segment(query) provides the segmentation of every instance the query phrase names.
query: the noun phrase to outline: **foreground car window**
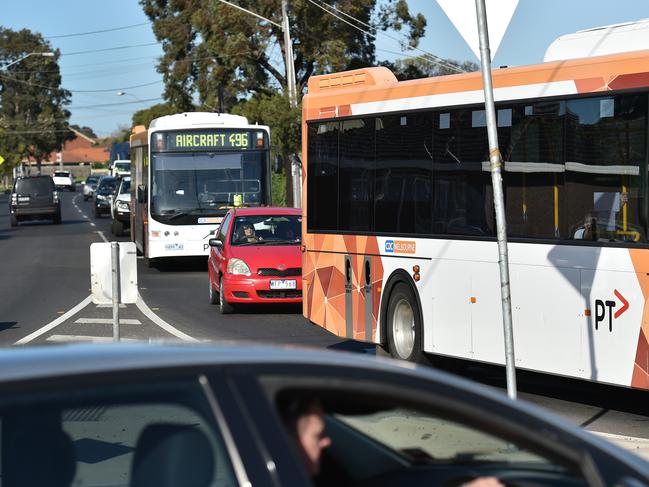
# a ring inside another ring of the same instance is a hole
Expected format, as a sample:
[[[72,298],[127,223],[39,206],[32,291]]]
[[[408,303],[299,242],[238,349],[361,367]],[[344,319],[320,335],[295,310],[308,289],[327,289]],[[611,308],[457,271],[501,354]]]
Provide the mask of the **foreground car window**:
[[[408,409],[395,409],[371,414],[350,416],[352,415],[334,414],[334,418],[364,434],[387,447],[419,461],[461,461],[467,464],[485,462],[505,462],[509,463],[528,462],[543,464],[551,464],[547,460],[532,453],[518,448],[503,440],[445,419],[437,418]]]
[[[2,435],[2,486],[63,485],[85,486],[172,485],[193,485],[228,486],[237,485],[224,445],[198,390],[187,387],[168,389],[149,388],[149,398],[142,397],[141,392],[147,388],[142,386],[136,393],[124,395],[123,388],[111,388],[98,394],[73,393],[74,402],[65,397],[44,399],[32,397],[3,408],[0,416]]]

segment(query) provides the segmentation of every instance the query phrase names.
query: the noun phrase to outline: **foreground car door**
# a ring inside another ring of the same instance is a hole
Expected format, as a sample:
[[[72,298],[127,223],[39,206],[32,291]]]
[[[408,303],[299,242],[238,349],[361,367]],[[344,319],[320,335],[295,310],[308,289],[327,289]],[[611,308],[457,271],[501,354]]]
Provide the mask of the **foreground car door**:
[[[268,367],[256,374],[237,378],[241,408],[254,403],[256,414],[249,413],[267,441],[269,453],[283,482],[294,485],[310,482],[294,437],[287,430],[286,405],[305,400],[315,401],[324,412],[325,431],[332,444],[322,451],[320,474],[312,479],[315,485],[358,485],[459,486],[476,479],[495,477],[508,486],[524,486],[649,485],[649,463],[545,413],[532,407],[514,404],[501,395],[480,386],[442,374],[431,377],[407,370],[402,373],[332,365],[328,367],[295,364],[289,367]],[[260,390],[266,399],[259,401]]]

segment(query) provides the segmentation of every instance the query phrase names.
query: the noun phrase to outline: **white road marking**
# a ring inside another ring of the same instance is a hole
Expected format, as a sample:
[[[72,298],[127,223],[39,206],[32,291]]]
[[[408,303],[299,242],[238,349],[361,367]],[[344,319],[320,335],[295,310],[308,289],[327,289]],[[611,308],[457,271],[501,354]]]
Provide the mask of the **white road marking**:
[[[90,295],[71,309],[56,319],[27,336],[17,341],[14,345],[22,345],[28,343],[49,331],[65,321],[87,306],[92,300],[92,295]]]
[[[81,335],[52,335],[45,340],[51,342],[61,343],[72,342],[82,342],[103,343],[107,343],[115,341],[111,337],[85,336]],[[120,338],[119,342],[135,342],[140,341],[135,339],[130,339]]]
[[[114,320],[103,318],[79,318],[73,323],[82,324],[112,324]],[[137,319],[120,319],[119,322],[120,324],[137,325],[142,325],[141,321]]]
[[[104,231],[96,231],[95,233],[99,234],[103,241],[107,243],[109,243],[108,239],[105,236],[103,232]]]
[[[169,324],[152,311],[144,301],[138,291],[138,298],[136,302],[136,305],[141,312],[154,323],[164,330],[182,340],[192,342],[199,342],[199,340],[184,333]]]
[[[111,304],[98,304],[97,303],[96,308],[112,308],[113,305]],[[119,307],[121,308],[125,308],[128,307],[124,304],[120,304]]]
[[[92,227],[96,227],[95,223],[94,222],[90,222],[90,224]]]

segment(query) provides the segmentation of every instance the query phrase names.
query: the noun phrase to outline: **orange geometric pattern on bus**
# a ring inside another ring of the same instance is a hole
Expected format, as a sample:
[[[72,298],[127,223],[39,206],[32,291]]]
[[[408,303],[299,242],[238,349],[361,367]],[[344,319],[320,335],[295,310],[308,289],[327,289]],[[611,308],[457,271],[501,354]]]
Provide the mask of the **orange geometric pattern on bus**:
[[[649,277],[647,273],[649,269],[649,254],[646,250],[634,249],[630,249],[630,254],[638,280],[644,296],[644,306],[636,353],[632,378],[631,386],[636,388],[649,389],[649,307],[648,303],[649,295]]]
[[[383,266],[379,252],[377,239],[373,237],[305,234],[305,241],[308,251],[303,254],[303,265],[304,285],[306,289],[304,307],[304,314],[310,320],[339,336],[346,336],[346,299],[345,256],[351,256],[351,283],[353,335],[348,338],[370,341],[375,340],[379,308],[380,291],[383,279]],[[366,301],[364,289],[364,256],[371,256],[372,304],[372,336],[366,336]]]

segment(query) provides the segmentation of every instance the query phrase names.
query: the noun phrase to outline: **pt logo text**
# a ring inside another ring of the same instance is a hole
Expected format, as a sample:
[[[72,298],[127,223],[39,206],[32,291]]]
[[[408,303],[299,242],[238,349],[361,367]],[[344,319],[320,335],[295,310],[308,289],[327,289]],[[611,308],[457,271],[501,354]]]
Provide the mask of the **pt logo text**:
[[[615,289],[614,294],[621,303],[622,306],[614,312],[613,310],[617,307],[618,303],[613,300],[605,300],[595,299],[595,329],[598,330],[600,322],[608,320],[609,331],[612,332],[612,327],[613,319],[619,318],[623,313],[627,311],[629,307],[629,303],[617,289]]]

